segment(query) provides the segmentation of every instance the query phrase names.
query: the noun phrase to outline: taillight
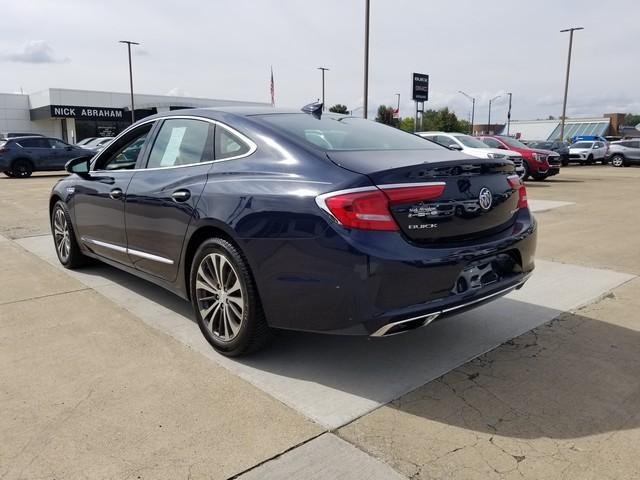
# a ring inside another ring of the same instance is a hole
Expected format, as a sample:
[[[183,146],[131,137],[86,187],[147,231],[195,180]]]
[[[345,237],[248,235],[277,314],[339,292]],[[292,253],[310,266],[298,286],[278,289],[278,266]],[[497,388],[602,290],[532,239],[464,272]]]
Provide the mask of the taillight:
[[[444,181],[430,184],[388,185],[382,185],[378,187],[367,187],[361,190],[357,189],[320,195],[316,200],[319,206],[329,212],[345,227],[369,230],[376,230],[395,231],[400,229],[389,211],[390,206],[428,200],[441,196],[445,187]]]
[[[324,199],[324,203],[330,212],[340,223],[346,227],[370,230],[379,230],[394,231],[399,229],[389,210],[389,202],[386,196],[378,189],[369,191],[340,194],[333,196]]]
[[[438,182],[426,185],[396,186],[390,187],[384,185],[380,187],[389,199],[390,205],[394,205],[406,203],[412,203],[425,200],[428,200],[440,197],[444,191],[445,183]]]
[[[509,184],[513,189],[518,191],[519,197],[518,201],[517,208],[521,209],[524,208],[528,208],[528,202],[526,188],[520,177],[517,175],[512,175],[507,178]]]

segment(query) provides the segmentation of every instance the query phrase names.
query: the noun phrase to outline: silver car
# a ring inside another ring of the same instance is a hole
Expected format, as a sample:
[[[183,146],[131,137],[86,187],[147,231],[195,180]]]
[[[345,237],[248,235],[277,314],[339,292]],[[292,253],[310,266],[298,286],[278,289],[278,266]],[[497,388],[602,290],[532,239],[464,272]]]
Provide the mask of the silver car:
[[[628,166],[634,163],[640,163],[640,139],[635,140],[623,140],[610,143],[609,147],[608,158],[611,162],[613,166],[617,167]]]

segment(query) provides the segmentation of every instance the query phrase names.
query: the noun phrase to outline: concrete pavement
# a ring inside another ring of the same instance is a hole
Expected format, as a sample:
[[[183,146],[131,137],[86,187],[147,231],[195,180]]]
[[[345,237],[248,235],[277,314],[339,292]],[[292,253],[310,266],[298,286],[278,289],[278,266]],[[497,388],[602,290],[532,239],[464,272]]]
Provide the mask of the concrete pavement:
[[[640,256],[624,244],[640,240],[639,213],[619,207],[636,190],[640,170],[595,166],[566,168],[557,179],[527,184],[540,225],[539,246],[540,260],[532,294],[524,290],[486,314],[443,322],[410,335],[374,342],[286,333],[273,350],[239,362],[221,359],[203,342],[194,340],[188,305],[166,292],[102,265],[77,272],[60,271],[39,235],[48,232],[46,201],[53,177],[25,180],[0,179],[0,209],[9,212],[0,219],[0,231],[18,242],[0,238],[3,260],[0,293],[0,478],[269,478],[513,478],[638,478],[635,446],[640,438],[638,339],[640,281],[631,277],[640,274]],[[14,201],[25,188],[29,192],[24,204]],[[502,343],[506,343],[468,363],[464,362]],[[460,358],[451,355],[456,343]]]

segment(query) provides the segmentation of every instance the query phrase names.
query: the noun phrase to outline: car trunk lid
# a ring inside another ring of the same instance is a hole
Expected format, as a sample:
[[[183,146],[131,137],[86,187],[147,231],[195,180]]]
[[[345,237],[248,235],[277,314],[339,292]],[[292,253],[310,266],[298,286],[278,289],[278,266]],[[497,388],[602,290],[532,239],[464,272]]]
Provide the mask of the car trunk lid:
[[[444,241],[465,241],[489,235],[513,225],[519,206],[519,179],[517,187],[513,182],[514,170],[513,163],[506,160],[477,159],[454,152],[444,150],[438,154],[438,161],[426,160],[423,151],[360,151],[356,152],[332,151],[328,155],[333,162],[342,167],[365,175],[389,197],[389,211],[405,236],[417,243],[436,243]],[[429,152],[429,157],[433,159],[433,152]]]

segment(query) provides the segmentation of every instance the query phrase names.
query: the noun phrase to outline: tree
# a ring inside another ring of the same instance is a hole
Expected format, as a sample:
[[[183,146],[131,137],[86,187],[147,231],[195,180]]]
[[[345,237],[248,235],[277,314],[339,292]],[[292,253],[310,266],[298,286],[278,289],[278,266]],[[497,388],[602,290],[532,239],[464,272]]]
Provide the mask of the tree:
[[[439,110],[434,110],[430,109],[425,111],[422,116],[420,124],[420,130],[425,131],[442,131],[447,132],[464,131],[468,131],[468,125],[461,125],[454,112],[449,111],[448,107],[445,107]]]
[[[634,126],[640,123],[640,115],[636,114],[626,114],[624,120],[623,125],[628,126]]]
[[[415,119],[412,117],[405,117],[401,119],[399,127],[401,129],[408,132],[414,132]]]
[[[381,123],[396,127],[399,125],[399,119],[394,118],[394,114],[395,110],[393,107],[388,107],[384,105],[380,105],[378,109],[377,116],[375,121]]]
[[[333,113],[346,114],[348,113],[348,109],[346,105],[340,104],[336,104],[329,108],[329,111]]]

